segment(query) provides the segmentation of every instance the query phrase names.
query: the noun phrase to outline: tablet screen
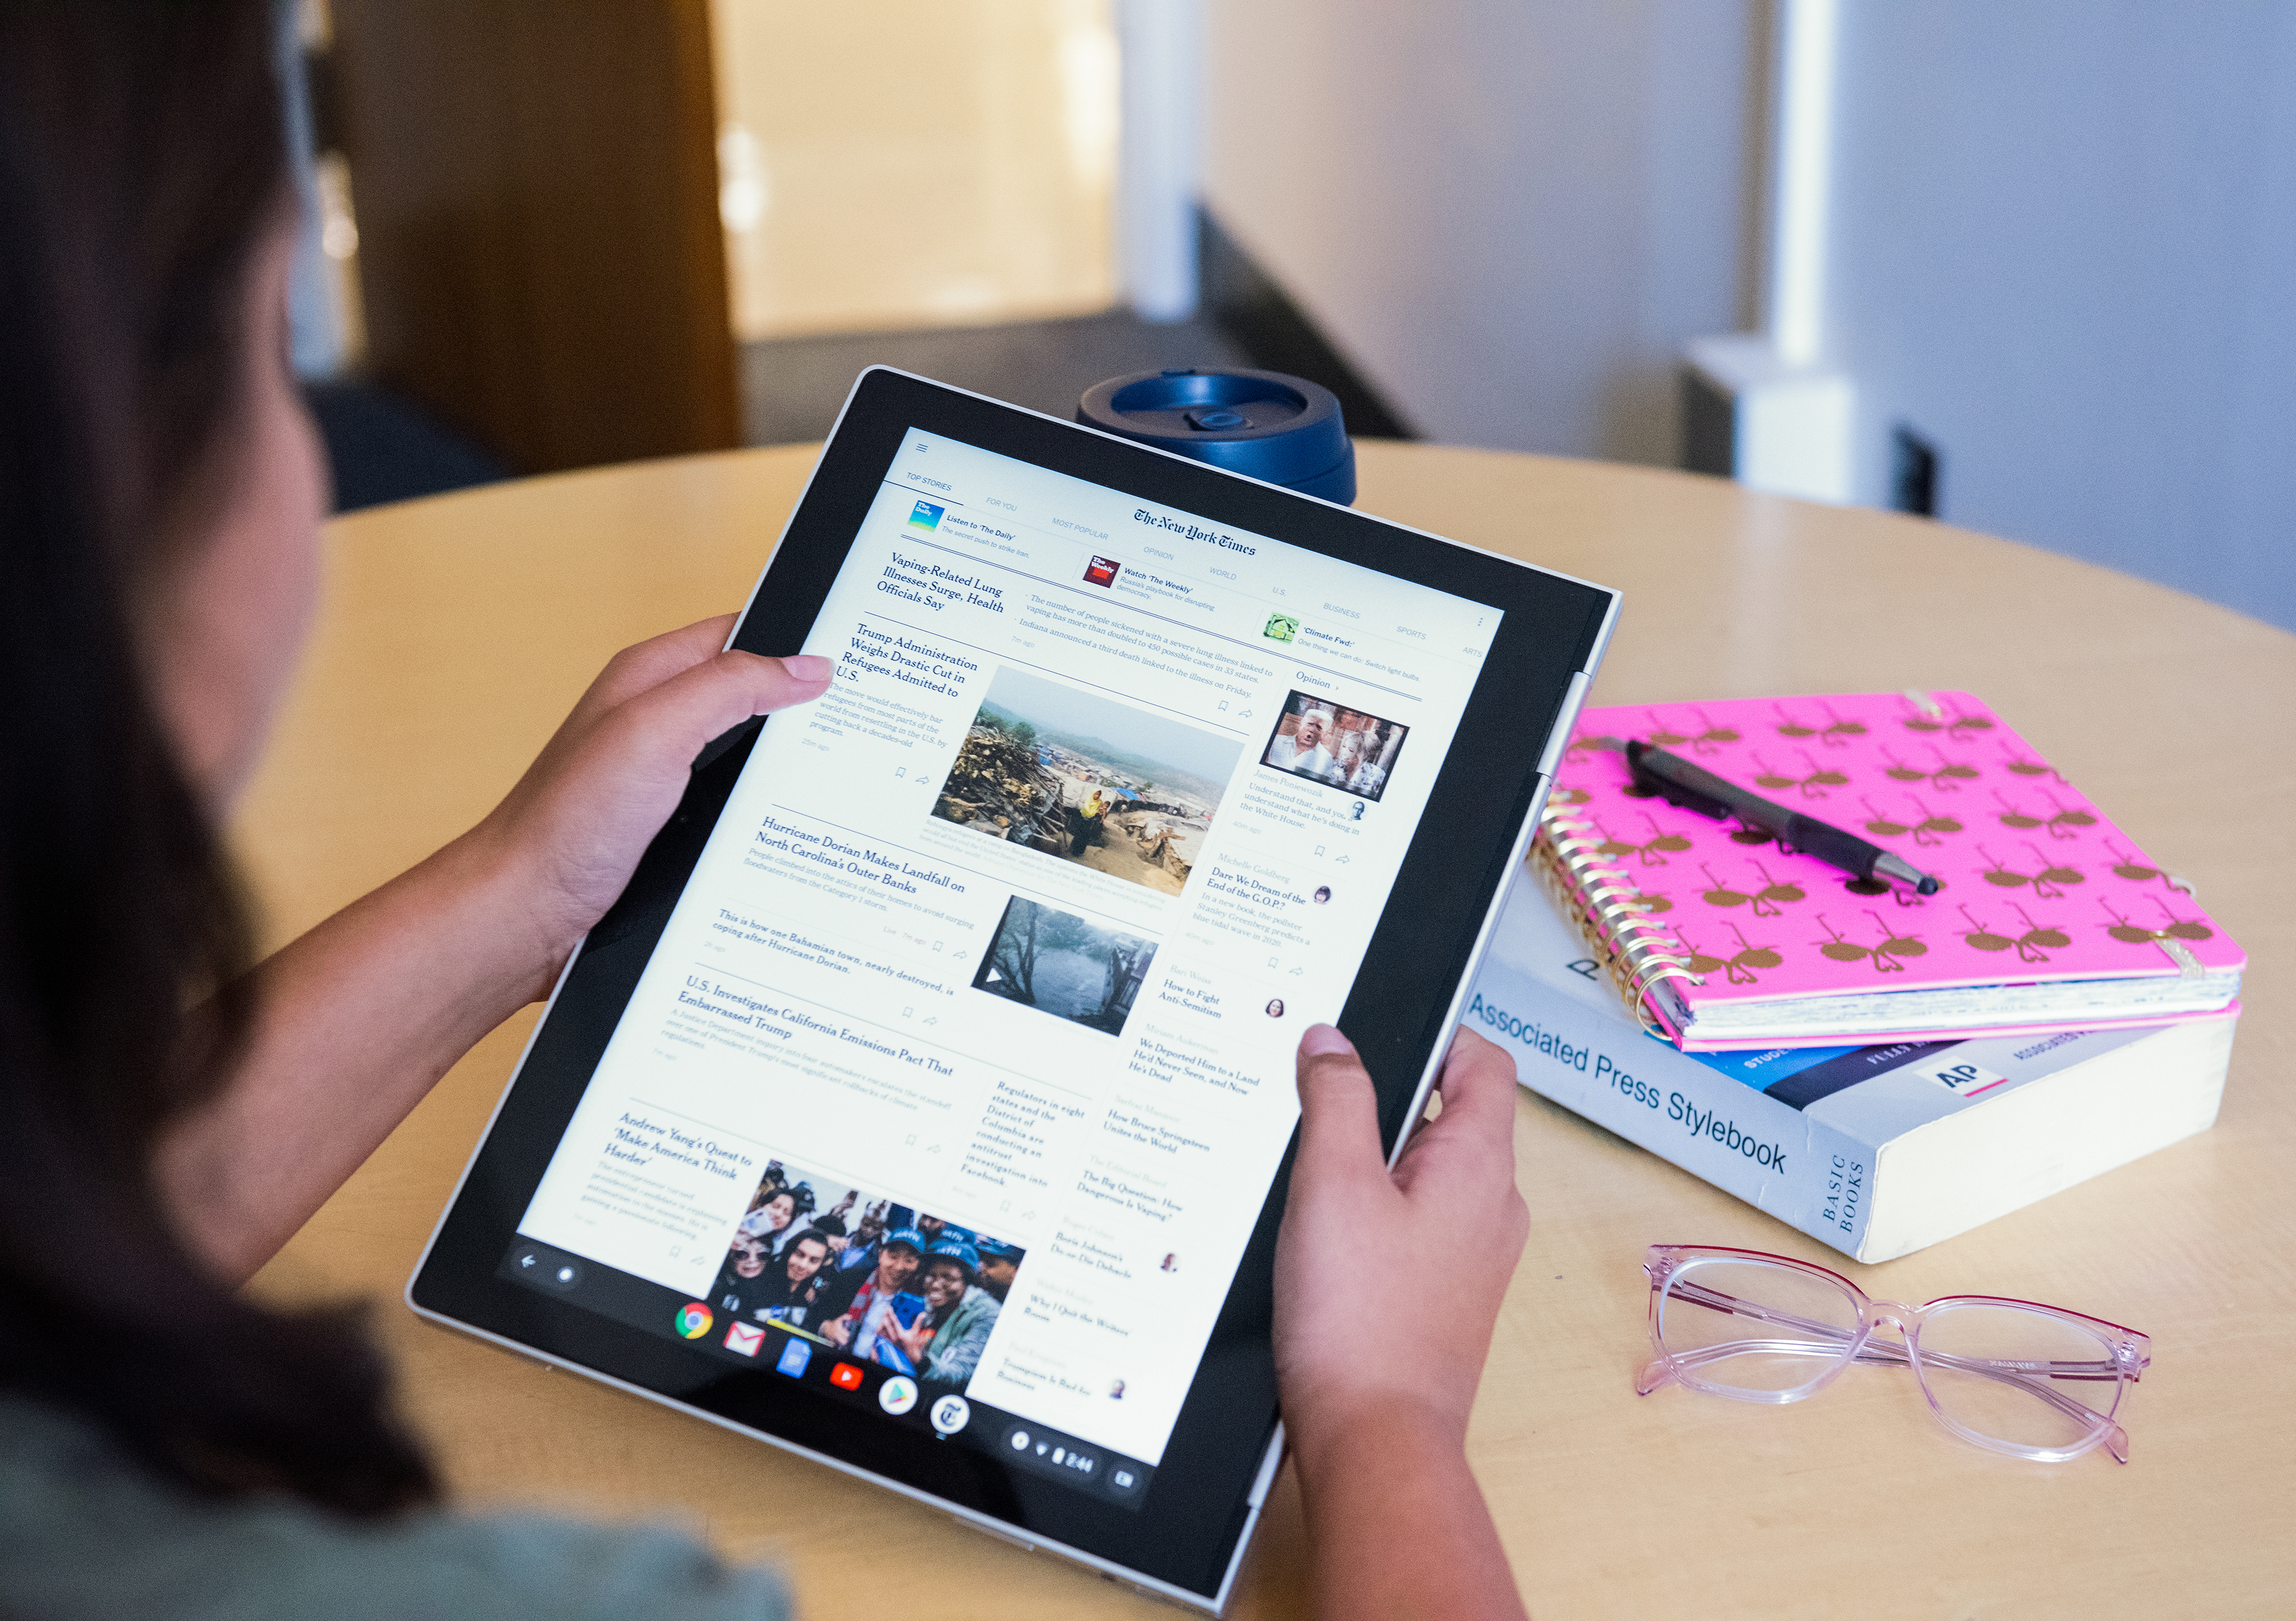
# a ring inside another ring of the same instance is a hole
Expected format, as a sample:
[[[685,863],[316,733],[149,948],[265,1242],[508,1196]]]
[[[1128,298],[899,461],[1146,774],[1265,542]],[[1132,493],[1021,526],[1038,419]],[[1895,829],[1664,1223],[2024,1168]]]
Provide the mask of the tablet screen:
[[[1446,756],[1496,629],[1498,609],[919,429],[896,452],[802,650],[832,659],[838,679],[817,703],[764,728],[524,1212],[504,1271],[549,1288],[612,1275],[578,1300],[701,1354],[864,1397],[889,1420],[931,1428],[1118,1505],[1145,1497],[1295,1124],[1294,1050],[1302,1030],[1339,1016]]]

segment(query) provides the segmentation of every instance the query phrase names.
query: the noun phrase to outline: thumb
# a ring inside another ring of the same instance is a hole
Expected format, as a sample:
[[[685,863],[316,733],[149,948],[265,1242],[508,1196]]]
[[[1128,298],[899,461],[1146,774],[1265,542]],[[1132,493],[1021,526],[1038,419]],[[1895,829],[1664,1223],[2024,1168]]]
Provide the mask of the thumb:
[[[629,751],[629,757],[652,759],[664,769],[674,767],[680,777],[703,745],[742,721],[819,696],[831,683],[828,661],[809,654],[774,658],[726,650],[700,662],[622,703],[601,723],[600,732],[612,737],[608,746]]]
[[[1376,1095],[1372,1081],[1351,1043],[1333,1025],[1317,1024],[1302,1037],[1297,1058],[1297,1082],[1301,1108],[1300,1138],[1294,1174],[1315,1182],[1357,1177],[1367,1173],[1384,1179],[1385,1166],[1380,1141]]]

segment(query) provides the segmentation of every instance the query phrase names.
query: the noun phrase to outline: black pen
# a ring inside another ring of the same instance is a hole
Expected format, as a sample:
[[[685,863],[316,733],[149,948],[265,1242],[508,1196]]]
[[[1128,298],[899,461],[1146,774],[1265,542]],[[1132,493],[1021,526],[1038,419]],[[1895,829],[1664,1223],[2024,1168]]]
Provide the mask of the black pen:
[[[1899,857],[1850,833],[1747,791],[1677,756],[1641,741],[1603,736],[1592,740],[1595,745],[1624,753],[1637,783],[1666,797],[1669,803],[1718,819],[1734,815],[1744,825],[1773,835],[1782,849],[1806,853],[1868,882],[1879,876],[1906,884],[1924,896],[1937,893],[1941,884]]]

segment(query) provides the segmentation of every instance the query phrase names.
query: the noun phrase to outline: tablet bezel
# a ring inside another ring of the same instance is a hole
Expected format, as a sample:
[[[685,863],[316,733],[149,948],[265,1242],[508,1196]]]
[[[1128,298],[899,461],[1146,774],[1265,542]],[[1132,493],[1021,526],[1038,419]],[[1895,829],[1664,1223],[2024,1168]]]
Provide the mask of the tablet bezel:
[[[570,961],[406,1288],[409,1305],[427,1317],[783,1446],[1201,1608],[1223,1604],[1272,1471],[1280,1432],[1268,1336],[1274,1243],[1292,1158],[1283,1156],[1144,1502],[1125,1508],[851,1408],[763,1369],[735,1369],[497,1275],[525,1207],[579,1099],[767,717],[705,751],[682,805],[645,854],[624,894]],[[1513,748],[1451,747],[1340,1017],[1377,1085],[1382,1137],[1390,1152],[1423,1105],[1467,979],[1521,859],[1560,750],[1619,611],[1615,591],[903,373],[878,366],[862,374],[742,612],[730,645],[764,653],[803,645],[906,434],[929,432],[1505,610],[1455,736],[1514,742]]]

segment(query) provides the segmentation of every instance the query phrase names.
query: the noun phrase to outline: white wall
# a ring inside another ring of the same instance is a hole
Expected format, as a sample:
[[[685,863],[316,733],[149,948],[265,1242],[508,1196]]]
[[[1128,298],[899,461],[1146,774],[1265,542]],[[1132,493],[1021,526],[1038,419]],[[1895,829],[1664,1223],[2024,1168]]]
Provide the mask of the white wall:
[[[1885,501],[1889,427],[1907,420],[1942,450],[1942,516],[2159,580],[2296,629],[2296,8],[2273,0],[2173,7],[2136,0],[1922,0],[1922,4],[1845,4],[1829,347],[1860,391],[1860,498]]]
[[[1890,426],[1907,421],[1942,451],[1942,516],[2152,577],[2296,629],[2296,4],[2259,0],[2174,7],[2137,0],[1849,0],[1842,7],[1826,351],[1858,388],[1859,498],[1886,500]],[[1418,429],[1445,441],[1665,463],[1676,453],[1673,369],[1684,339],[1752,325],[1760,123],[1761,0],[1220,0],[1208,11],[1207,201],[1231,231]]]
[[[1449,442],[1669,463],[1676,453],[1675,363],[1687,337],[1736,328],[1751,308],[1743,235],[1749,46],[1746,0],[1218,0],[1206,10],[1205,200],[1225,226],[1416,429]]]

